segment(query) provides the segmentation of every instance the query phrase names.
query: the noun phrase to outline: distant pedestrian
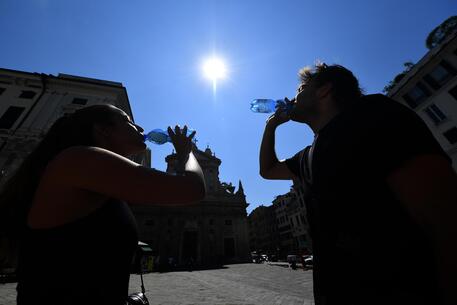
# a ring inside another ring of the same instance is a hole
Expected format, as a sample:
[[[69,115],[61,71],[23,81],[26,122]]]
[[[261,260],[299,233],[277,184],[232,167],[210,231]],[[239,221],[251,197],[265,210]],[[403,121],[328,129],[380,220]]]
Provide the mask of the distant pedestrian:
[[[302,269],[305,270],[306,270],[306,265],[305,260],[303,255],[300,255],[301,265],[302,263]]]
[[[187,263],[188,267],[188,271],[192,272],[194,268],[194,259],[193,257],[189,257]]]
[[[137,227],[132,213],[124,201],[134,204],[170,204],[191,203],[203,198],[205,191],[204,179],[199,165],[191,151],[193,134],[186,137],[187,128],[169,128],[168,132],[178,155],[177,169],[180,175],[173,175],[141,166],[125,157],[144,151],[143,130],[123,111],[111,105],[97,105],[87,107],[59,119],[54,123],[36,149],[30,154],[16,173],[9,181],[0,195],[0,213],[2,229],[7,231],[11,238],[20,241],[18,268],[17,304],[21,305],[82,304],[124,304],[128,293],[130,264],[137,246]]]
[[[290,266],[292,270],[296,270],[297,268],[296,261],[295,260],[291,262],[290,265]]]
[[[304,189],[307,214],[313,246],[314,293],[316,305],[351,304],[457,304],[457,221],[457,176],[452,167],[450,160],[421,119],[410,109],[382,95],[362,95],[357,79],[349,70],[339,65],[318,64],[300,71],[301,82],[290,113],[281,108],[267,120],[260,150],[260,174],[267,179],[288,179],[300,182]],[[307,124],[315,134],[313,143],[288,160],[278,160],[275,151],[275,129],[289,120]]]

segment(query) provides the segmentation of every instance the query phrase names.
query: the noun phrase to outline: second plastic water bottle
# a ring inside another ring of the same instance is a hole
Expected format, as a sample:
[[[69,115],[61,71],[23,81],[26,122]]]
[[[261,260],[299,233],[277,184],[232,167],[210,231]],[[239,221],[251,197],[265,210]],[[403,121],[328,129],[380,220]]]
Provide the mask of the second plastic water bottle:
[[[284,106],[286,111],[290,111],[290,108],[291,110],[293,104],[289,102],[288,104],[285,100],[279,99],[281,100],[265,99],[256,99],[252,101],[250,105],[250,109],[254,112],[261,113],[271,113],[276,111],[279,106]]]
[[[144,139],[145,141],[149,141],[155,144],[161,145],[168,142],[171,142],[171,138],[169,136],[167,131],[160,129],[155,129],[151,131],[144,135]],[[188,129],[186,135],[187,136],[188,136],[195,130],[191,129]]]

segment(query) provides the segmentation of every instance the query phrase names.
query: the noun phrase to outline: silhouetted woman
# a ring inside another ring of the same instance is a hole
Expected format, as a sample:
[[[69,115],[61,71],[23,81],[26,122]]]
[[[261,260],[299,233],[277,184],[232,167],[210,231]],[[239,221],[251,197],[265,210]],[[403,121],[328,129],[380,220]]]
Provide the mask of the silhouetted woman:
[[[38,146],[9,181],[0,197],[1,212],[8,211],[7,218],[3,224],[19,243],[17,300],[19,305],[38,304],[124,304],[128,291],[130,265],[137,243],[137,230],[135,220],[126,202],[133,204],[178,204],[194,202],[203,198],[205,194],[204,178],[200,167],[191,151],[193,134],[186,138],[186,127],[168,130],[178,157],[178,175],[173,175],[141,166],[125,157],[142,152],[146,147],[143,141],[143,129],[134,123],[124,111],[109,105],[96,105],[81,109],[56,121]]]

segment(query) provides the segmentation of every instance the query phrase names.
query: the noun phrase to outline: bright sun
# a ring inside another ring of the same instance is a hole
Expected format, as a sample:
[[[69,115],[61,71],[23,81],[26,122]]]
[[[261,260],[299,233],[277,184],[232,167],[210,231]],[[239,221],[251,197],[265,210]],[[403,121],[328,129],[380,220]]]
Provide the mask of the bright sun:
[[[204,65],[203,66],[203,70],[205,77],[206,77],[214,82],[219,79],[221,79],[225,78],[227,70],[225,65],[223,61],[217,58],[213,57],[205,61]]]

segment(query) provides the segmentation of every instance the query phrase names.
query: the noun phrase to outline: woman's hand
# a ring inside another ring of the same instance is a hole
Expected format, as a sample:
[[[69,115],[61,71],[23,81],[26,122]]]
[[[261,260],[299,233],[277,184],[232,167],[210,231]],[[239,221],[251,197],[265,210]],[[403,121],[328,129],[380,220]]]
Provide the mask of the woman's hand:
[[[181,129],[177,124],[173,130],[170,126],[167,130],[170,137],[174,146],[179,159],[183,159],[187,162],[187,158],[192,148],[192,140],[196,133],[194,130],[189,136],[186,135],[188,129],[186,125]]]

